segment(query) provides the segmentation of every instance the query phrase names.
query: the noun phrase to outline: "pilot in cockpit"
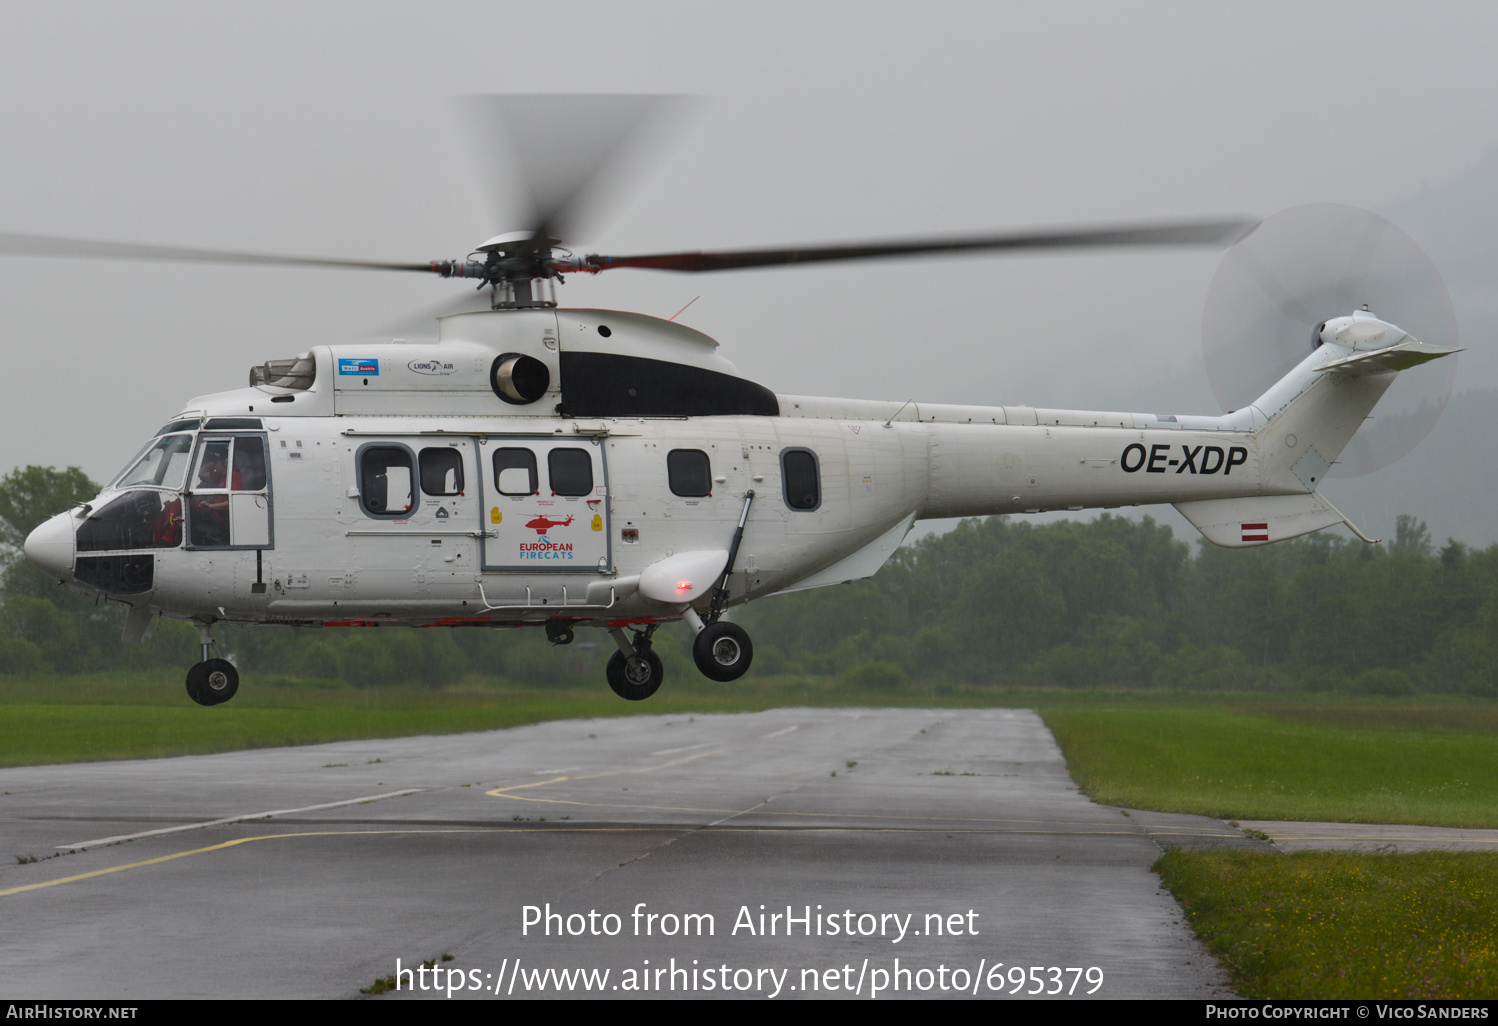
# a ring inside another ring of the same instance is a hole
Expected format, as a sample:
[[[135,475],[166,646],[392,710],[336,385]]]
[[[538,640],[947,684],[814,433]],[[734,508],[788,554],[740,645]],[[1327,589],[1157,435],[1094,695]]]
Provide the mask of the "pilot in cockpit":
[[[227,462],[227,446],[217,445],[209,445],[204,453],[198,476],[197,487],[203,489],[225,489]],[[235,490],[240,488],[239,475],[236,471],[234,485]]]
[[[193,542],[197,545],[229,545],[229,504],[227,495],[194,496],[193,503]],[[210,443],[206,448],[200,463],[196,489],[225,489],[227,478],[227,445]],[[240,474],[236,471],[233,476],[233,487],[240,488]]]

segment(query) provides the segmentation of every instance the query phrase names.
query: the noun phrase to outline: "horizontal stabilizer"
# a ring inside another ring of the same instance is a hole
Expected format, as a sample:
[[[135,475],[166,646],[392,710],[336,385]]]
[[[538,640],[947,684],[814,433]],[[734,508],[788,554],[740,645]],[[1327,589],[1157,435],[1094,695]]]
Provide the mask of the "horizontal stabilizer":
[[[1212,543],[1226,548],[1249,547],[1301,536],[1338,524],[1345,524],[1366,541],[1371,541],[1322,496],[1314,492],[1307,494],[1244,497],[1176,503],[1175,508],[1193,524]]]
[[[1355,352],[1350,356],[1327,363],[1316,369],[1320,372],[1337,371],[1354,374],[1381,373],[1404,370],[1461,351],[1456,348],[1425,345],[1407,335],[1405,340],[1393,346],[1375,350]]]

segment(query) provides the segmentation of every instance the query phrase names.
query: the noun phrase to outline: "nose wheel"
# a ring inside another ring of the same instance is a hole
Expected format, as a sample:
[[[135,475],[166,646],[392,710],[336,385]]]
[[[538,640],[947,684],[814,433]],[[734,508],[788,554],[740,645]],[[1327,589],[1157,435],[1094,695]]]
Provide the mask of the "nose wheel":
[[[208,706],[220,704],[232,698],[237,691],[239,676],[236,668],[225,659],[215,658],[203,661],[193,666],[187,674],[186,689],[193,701],[200,705]]]
[[[237,691],[239,680],[238,670],[227,660],[217,657],[215,645],[211,637],[209,623],[201,621],[197,623],[200,638],[202,660],[188,671],[185,687],[190,698],[199,705],[210,706],[224,703],[233,697]]]

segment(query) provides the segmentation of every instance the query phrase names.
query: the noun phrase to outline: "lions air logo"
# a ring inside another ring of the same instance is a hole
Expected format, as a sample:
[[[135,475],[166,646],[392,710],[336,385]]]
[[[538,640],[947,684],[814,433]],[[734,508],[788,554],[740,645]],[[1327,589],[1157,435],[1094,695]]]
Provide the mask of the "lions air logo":
[[[445,376],[453,374],[456,366],[452,363],[439,360],[412,360],[407,363],[408,369],[416,373],[431,376]]]
[[[519,546],[520,558],[526,560],[571,560],[573,556],[573,544],[569,542],[550,541],[546,539],[547,532],[552,529],[570,526],[575,517],[569,516],[563,520],[554,520],[544,515],[539,515],[523,525],[537,532],[538,540],[534,542],[522,542]]]

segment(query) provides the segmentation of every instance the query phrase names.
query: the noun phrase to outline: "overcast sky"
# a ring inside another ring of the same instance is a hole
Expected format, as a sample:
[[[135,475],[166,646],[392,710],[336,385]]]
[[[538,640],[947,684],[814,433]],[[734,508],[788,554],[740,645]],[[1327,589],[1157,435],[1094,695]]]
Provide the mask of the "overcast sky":
[[[456,258],[507,225],[490,209],[504,169],[474,169],[448,115],[449,97],[486,92],[659,92],[706,98],[655,165],[575,247],[601,253],[745,246],[1116,220],[1268,213],[1315,200],[1379,207],[1455,178],[1498,142],[1498,7],[1488,4],[1246,4],[638,3],[70,4],[6,2],[0,14],[0,230],[373,259]],[[564,303],[629,308],[665,317],[699,294],[683,321],[716,337],[741,371],[778,391],[916,400],[1109,408],[1134,397],[1173,399],[1216,413],[1201,368],[1201,305],[1219,255],[1195,252],[920,261],[690,277],[626,271],[566,285]],[[0,379],[1,464],[78,464],[97,479],[112,475],[146,436],[194,395],[243,385],[249,365],[328,342],[357,341],[372,327],[452,293],[455,282],[377,273],[0,259],[0,321],[9,371]]]

